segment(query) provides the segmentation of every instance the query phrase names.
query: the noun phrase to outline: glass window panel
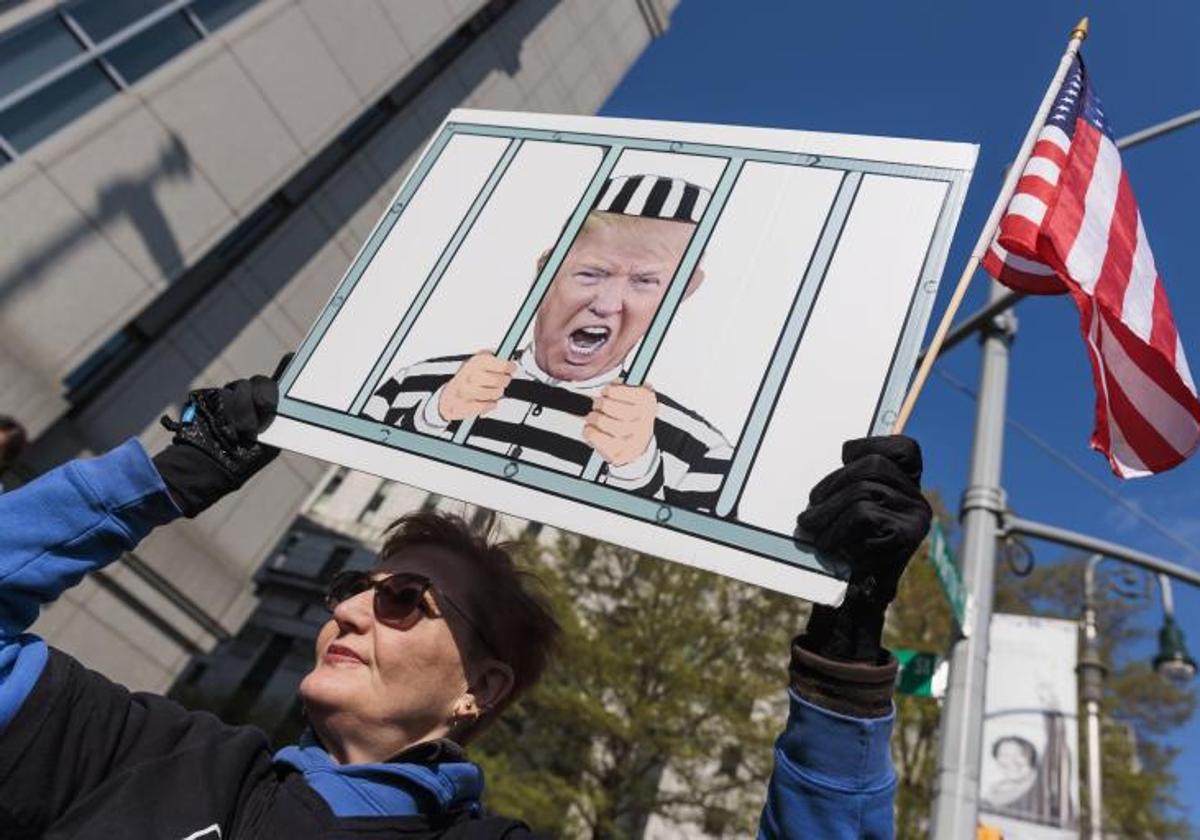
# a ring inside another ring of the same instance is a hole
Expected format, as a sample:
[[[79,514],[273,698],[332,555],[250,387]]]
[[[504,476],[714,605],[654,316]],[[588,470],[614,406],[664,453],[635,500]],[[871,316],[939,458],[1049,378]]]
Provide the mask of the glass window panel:
[[[132,340],[126,329],[114,335],[85,359],[72,371],[65,376],[64,383],[69,391],[75,391],[83,385],[108,362],[133,345]]]
[[[0,39],[0,97],[4,97],[59,65],[82,52],[83,48],[57,17],[53,15]]]
[[[42,139],[112,95],[115,91],[114,85],[98,67],[90,63],[81,67],[0,114],[0,131],[18,151],[24,151]]]
[[[199,38],[195,31],[180,14],[172,15],[130,40],[106,53],[106,57],[128,83],[132,84],[195,43]]]
[[[192,10],[210,31],[217,29],[259,2],[259,0],[198,0],[191,5]]]
[[[99,43],[107,38],[148,15],[165,4],[168,0],[82,0],[68,7],[69,13],[85,30],[95,43]]]

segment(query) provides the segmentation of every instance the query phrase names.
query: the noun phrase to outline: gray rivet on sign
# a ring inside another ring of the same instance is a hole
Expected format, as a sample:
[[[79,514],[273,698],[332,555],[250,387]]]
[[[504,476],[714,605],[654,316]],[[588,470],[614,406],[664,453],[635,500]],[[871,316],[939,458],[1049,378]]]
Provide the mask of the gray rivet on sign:
[[[380,440],[387,440],[390,436],[390,430],[385,428],[380,430]]]
[[[924,285],[924,289],[927,293],[932,294],[936,292],[937,287],[937,283],[932,280],[928,280]]]
[[[658,522],[665,523],[670,520],[672,513],[672,509],[666,505],[661,505],[656,512],[656,518]]]
[[[512,478],[519,472],[519,466],[517,462],[513,461],[509,461],[503,468],[503,473],[506,478]]]
[[[889,427],[894,423],[897,418],[897,412],[893,410],[888,410],[884,412],[882,419]]]
[[[563,138],[561,132],[554,132],[552,135],[552,140],[559,141]]]
[[[679,141],[675,141],[670,144],[670,150],[674,152],[678,152],[682,150],[682,145]]]

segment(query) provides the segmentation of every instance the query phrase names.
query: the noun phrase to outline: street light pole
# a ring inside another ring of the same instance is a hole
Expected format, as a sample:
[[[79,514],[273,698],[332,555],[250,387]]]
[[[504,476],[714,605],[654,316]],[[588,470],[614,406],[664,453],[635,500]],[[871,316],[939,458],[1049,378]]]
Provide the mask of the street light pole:
[[[1097,617],[1096,568],[1100,562],[1110,559],[1130,564],[1155,574],[1159,585],[1164,613],[1164,624],[1159,653],[1154,666],[1162,674],[1162,664],[1174,665],[1181,680],[1191,679],[1195,672],[1195,663],[1187,654],[1183,646],[1182,635],[1174,623],[1174,603],[1170,582],[1173,578],[1200,588],[1200,572],[1122,545],[1070,530],[1013,516],[1000,507],[992,511],[1001,517],[1001,536],[1020,535],[1094,552],[1086,563],[1084,577],[1083,653],[1077,668],[1081,681],[1081,692],[1085,705],[1087,731],[1089,812],[1088,837],[1092,840],[1103,840],[1103,815],[1100,722],[1103,682],[1107,672],[1100,651]]]
[[[1088,820],[1089,837],[1093,840],[1102,840],[1103,803],[1102,796],[1100,718],[1100,707],[1106,669],[1101,655],[1098,631],[1095,585],[1096,567],[1106,557],[1102,554],[1093,554],[1086,563],[1084,578],[1083,653],[1077,668],[1081,683],[1081,693],[1085,706],[1087,732],[1088,766],[1087,780],[1089,797]]]
[[[992,319],[985,328],[970,478],[961,506],[963,531],[962,566],[964,588],[976,607],[968,614],[964,635],[950,650],[949,683],[943,709],[931,836],[948,840],[975,837],[981,758],[981,732],[993,592],[996,542],[999,531],[998,513],[1005,508],[1000,484],[1009,350],[1016,331],[1015,318],[1007,311]],[[1007,291],[993,281],[988,297],[993,301],[1005,295]]]

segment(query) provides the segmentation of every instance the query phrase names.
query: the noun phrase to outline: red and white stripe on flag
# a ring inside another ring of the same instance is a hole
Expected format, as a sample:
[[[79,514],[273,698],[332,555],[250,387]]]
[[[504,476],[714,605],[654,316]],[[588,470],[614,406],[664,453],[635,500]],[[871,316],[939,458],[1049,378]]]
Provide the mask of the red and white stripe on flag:
[[[1095,427],[1091,444],[1107,456],[1114,473],[1125,478],[1157,473],[1178,465],[1200,446],[1200,401],[1127,177],[1100,102],[1090,87],[1083,63],[1077,58],[1053,105],[982,265],[1002,284],[1032,294],[1070,294],[1078,307],[1096,389]]]

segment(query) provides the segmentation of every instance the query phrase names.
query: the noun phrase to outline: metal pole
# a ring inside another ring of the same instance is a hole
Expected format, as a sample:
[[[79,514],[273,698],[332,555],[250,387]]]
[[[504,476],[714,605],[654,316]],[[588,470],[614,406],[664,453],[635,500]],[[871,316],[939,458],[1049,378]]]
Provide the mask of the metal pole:
[[[1027,296],[1025,292],[1009,291],[997,297],[968,317],[950,331],[936,352],[939,357],[951,349],[974,335],[993,321],[998,315],[1014,306],[1022,299]],[[919,354],[917,364],[921,364],[931,348],[926,346]]]
[[[1089,535],[1054,526],[1005,514],[1003,518],[1003,535],[1019,534],[1099,554],[1134,565],[1156,574],[1162,574],[1200,588],[1200,571],[1180,565],[1134,549]]]
[[[1015,318],[1008,311],[995,318],[985,333],[970,478],[962,503],[963,546],[962,555],[964,588],[976,605],[969,617],[966,637],[957,641],[950,653],[949,683],[943,708],[940,734],[938,770],[931,834],[937,840],[962,840],[976,835],[985,682],[993,595],[996,542],[999,529],[998,512],[1005,509],[1000,485],[1009,349],[1016,330]],[[993,301],[1005,295],[1007,291],[994,282],[990,285],[989,300]]]
[[[1083,630],[1083,654],[1077,668],[1081,683],[1081,693],[1084,700],[1086,716],[1088,763],[1087,783],[1089,796],[1088,828],[1090,840],[1102,840],[1103,807],[1102,794],[1100,720],[1103,684],[1106,672],[1101,655],[1098,632],[1095,587],[1095,574],[1097,565],[1106,558],[1101,554],[1094,554],[1089,559],[1085,567]]]
[[[1167,120],[1121,138],[1114,143],[1121,150],[1156,138],[1200,121],[1200,108]]]

